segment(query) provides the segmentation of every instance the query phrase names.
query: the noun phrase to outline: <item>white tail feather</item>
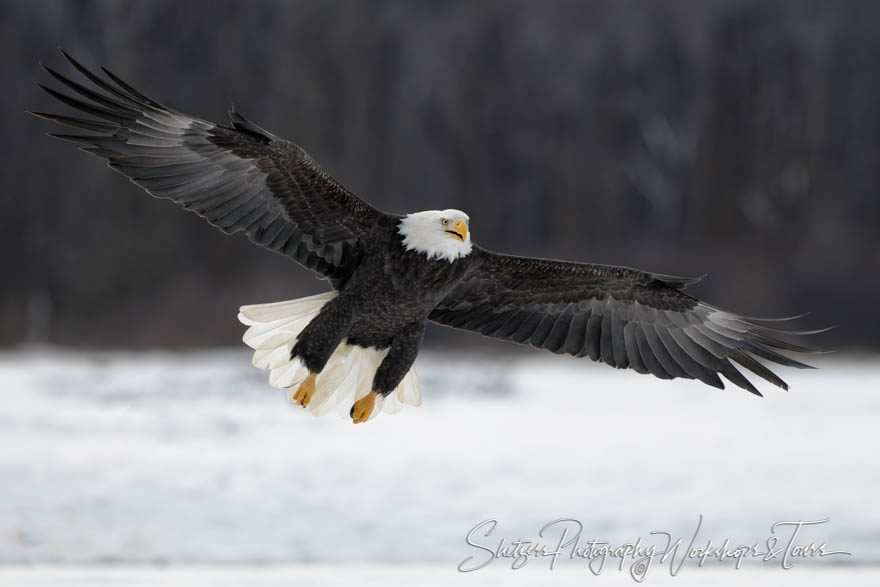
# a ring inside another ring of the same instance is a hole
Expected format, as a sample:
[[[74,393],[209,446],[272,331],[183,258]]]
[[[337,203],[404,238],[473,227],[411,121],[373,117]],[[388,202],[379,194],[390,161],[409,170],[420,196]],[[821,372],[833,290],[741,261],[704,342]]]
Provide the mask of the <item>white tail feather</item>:
[[[270,370],[269,383],[275,387],[288,389],[288,397],[291,401],[298,386],[308,376],[308,370],[299,359],[291,360],[290,353],[300,333],[319,312],[323,305],[336,296],[336,292],[329,292],[304,298],[274,303],[241,306],[238,319],[249,327],[242,338],[245,343],[255,350],[252,362],[257,368]],[[349,417],[349,411],[354,402],[370,392],[375,371],[388,353],[387,349],[364,348],[342,342],[334,351],[323,370],[316,378],[316,389],[306,410],[318,417],[335,409],[344,417]],[[419,406],[421,402],[418,380],[414,368],[410,368],[398,387],[386,397],[378,397],[370,419],[383,411],[390,414],[400,411],[403,405]]]

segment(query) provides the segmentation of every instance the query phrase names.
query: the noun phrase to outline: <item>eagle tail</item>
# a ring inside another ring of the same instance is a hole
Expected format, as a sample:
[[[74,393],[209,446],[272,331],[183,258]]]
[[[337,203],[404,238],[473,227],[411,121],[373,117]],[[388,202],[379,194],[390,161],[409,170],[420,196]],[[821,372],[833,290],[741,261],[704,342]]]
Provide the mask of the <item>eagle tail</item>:
[[[291,351],[301,332],[320,311],[324,304],[336,296],[336,291],[327,293],[281,302],[241,306],[238,316],[239,321],[248,326],[242,340],[255,351],[252,362],[257,368],[269,370],[269,384],[275,387],[288,389],[288,399],[293,402],[293,394],[310,373],[299,358],[291,358]],[[316,417],[335,410],[343,417],[348,418],[350,409],[354,402],[369,393],[375,372],[389,350],[348,345],[344,340],[337,348],[316,380],[315,391],[306,409]],[[418,379],[412,367],[396,389],[386,397],[378,397],[371,418],[381,412],[396,413],[405,405],[419,406],[421,402]]]

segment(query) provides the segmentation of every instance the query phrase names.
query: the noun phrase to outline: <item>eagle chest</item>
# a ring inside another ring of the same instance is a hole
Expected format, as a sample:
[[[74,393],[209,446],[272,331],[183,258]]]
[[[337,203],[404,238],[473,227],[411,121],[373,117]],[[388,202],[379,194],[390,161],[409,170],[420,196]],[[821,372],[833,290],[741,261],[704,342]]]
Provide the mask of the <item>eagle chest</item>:
[[[469,262],[467,258],[461,259],[451,262],[440,259],[427,259],[424,254],[400,250],[389,256],[384,266],[385,277],[393,289],[397,291],[403,297],[422,301],[433,308],[439,300],[446,296],[464,276]]]

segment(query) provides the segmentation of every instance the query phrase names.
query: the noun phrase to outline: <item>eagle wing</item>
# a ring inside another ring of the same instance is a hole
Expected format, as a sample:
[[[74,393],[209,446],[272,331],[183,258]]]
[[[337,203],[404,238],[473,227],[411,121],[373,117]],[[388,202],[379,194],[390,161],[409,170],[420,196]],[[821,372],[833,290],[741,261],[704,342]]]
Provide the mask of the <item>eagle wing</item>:
[[[716,388],[725,388],[718,374],[752,393],[762,395],[731,362],[731,360],[777,386],[788,389],[787,384],[754,357],[783,365],[804,368],[809,366],[778,353],[778,349],[815,353],[797,342],[799,336],[823,331],[788,331],[766,325],[780,320],[751,319],[713,307],[683,292],[686,286],[700,279],[684,279],[621,267],[567,262],[502,255],[474,247],[474,266],[468,277],[440,302],[429,316],[433,322],[560,353],[583,357],[667,379],[678,378],[697,379]]]
[[[170,199],[193,211],[228,234],[244,232],[252,242],[288,256],[331,281],[335,288],[344,282],[361,260],[363,240],[383,213],[362,201],[322,170],[303,149],[260,128],[234,110],[230,110],[231,126],[219,125],[177,112],[151,99],[103,68],[108,80],[87,69],[62,51],[69,62],[94,86],[84,86],[44,66],[48,73],[78,95],[72,96],[41,85],[44,90],[63,103],[99,120],[35,112],[31,114],[89,132],[80,134],[54,134],[50,136],[79,143],[82,150],[107,160],[110,167],[125,175],[155,197]]]

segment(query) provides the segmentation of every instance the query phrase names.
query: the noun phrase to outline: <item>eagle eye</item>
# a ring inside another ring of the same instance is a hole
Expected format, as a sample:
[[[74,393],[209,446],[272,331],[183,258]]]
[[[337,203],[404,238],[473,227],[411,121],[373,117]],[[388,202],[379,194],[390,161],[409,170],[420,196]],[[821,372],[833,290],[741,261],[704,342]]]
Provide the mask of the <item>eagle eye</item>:
[[[442,219],[441,220],[441,224],[444,226],[448,226],[449,222],[448,219],[444,218]]]

